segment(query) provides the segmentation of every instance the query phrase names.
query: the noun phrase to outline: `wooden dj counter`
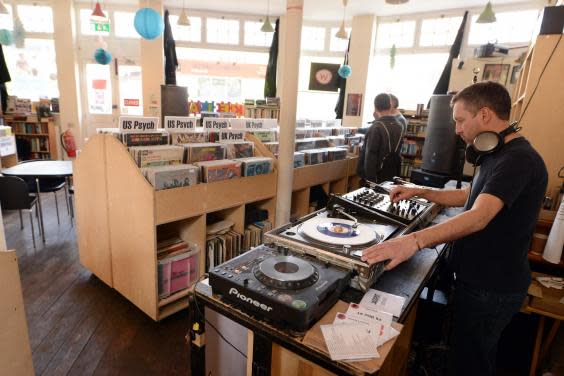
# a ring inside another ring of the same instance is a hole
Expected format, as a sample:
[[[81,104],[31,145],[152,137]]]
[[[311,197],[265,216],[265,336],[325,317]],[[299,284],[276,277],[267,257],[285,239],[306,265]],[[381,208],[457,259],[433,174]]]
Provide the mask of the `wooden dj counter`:
[[[373,286],[374,289],[405,297],[406,301],[397,323],[403,325],[400,335],[394,340],[386,343],[390,348],[380,352],[382,357],[373,363],[371,368],[366,366],[365,362],[350,362],[332,361],[325,352],[321,351],[303,338],[312,336],[281,330],[258,318],[245,312],[213,295],[206,279],[195,286],[195,304],[191,304],[193,313],[200,316],[200,322],[204,322],[201,316],[206,316],[206,334],[192,339],[191,354],[192,376],[203,375],[212,372],[213,376],[242,374],[253,375],[319,375],[344,374],[359,375],[370,374],[367,369],[373,369],[372,374],[387,375],[398,375],[405,374],[419,297],[423,288],[429,286],[432,291],[432,277],[447,247],[440,246],[435,249],[423,249],[412,258],[391,271],[384,273]],[[346,302],[359,302],[364,293],[349,288],[340,298]],[[229,329],[225,326],[227,322],[239,328],[239,333],[233,332],[228,339]],[[239,358],[239,370],[236,369],[235,362],[231,357]],[[232,355],[222,354],[221,348]],[[207,346],[206,350],[198,345]],[[226,338],[231,344],[225,343]]]

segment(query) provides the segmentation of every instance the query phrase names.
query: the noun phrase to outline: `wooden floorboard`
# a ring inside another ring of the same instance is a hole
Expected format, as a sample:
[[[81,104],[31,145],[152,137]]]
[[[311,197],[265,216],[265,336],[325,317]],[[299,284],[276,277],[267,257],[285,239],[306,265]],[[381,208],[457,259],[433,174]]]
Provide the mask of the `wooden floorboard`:
[[[79,264],[75,227],[71,227],[62,192],[59,192],[59,209],[61,224],[57,223],[53,194],[42,194],[46,239],[45,245],[41,240],[36,222],[36,248],[33,247],[28,214],[23,212],[24,230],[20,229],[19,212],[4,212],[3,216],[8,248],[17,251],[34,365],[37,375],[189,375],[189,348],[184,338],[189,328],[187,311],[180,312],[158,323],[153,321],[116,291],[110,288]]]

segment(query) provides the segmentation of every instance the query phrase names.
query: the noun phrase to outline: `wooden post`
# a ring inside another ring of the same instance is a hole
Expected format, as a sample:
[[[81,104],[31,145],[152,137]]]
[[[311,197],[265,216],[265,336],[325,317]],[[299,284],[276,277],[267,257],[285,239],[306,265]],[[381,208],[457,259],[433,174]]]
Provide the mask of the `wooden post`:
[[[155,116],[160,117],[161,104],[160,85],[164,83],[164,65],[163,38],[160,36],[152,40],[141,39],[141,46],[140,53],[141,57],[142,81],[143,103],[143,112],[144,116]],[[139,7],[148,7],[153,9],[163,15],[163,0],[139,0]]]
[[[281,99],[280,119],[279,123],[280,129],[280,145],[277,194],[276,221],[277,227],[289,222],[291,207],[291,202],[293,178],[293,157],[295,141],[295,127],[297,100],[302,21],[303,17],[303,0],[287,0],[286,14],[281,20],[281,36],[279,50],[284,52],[279,60],[278,65],[284,80],[282,91],[279,95]]]

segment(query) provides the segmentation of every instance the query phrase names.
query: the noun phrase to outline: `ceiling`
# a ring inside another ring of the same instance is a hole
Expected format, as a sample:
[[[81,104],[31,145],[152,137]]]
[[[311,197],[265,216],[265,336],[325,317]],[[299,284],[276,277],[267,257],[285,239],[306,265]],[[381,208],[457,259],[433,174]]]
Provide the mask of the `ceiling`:
[[[487,0],[409,0],[406,4],[396,5],[385,4],[385,0],[348,0],[346,14],[348,19],[355,15],[368,14],[375,14],[379,16],[388,16],[440,11],[442,10],[476,8],[485,6]],[[268,0],[210,0],[206,1],[186,0],[162,0],[165,6],[181,8],[184,1],[188,9],[194,9],[225,13],[232,13],[262,15],[267,13]],[[342,0],[304,0],[304,18],[310,20],[328,21],[333,20],[341,20],[343,16],[343,7]],[[517,4],[525,6],[530,5],[538,8],[543,4],[542,0],[492,0],[494,12],[497,6]],[[280,15],[285,14],[286,0],[270,0],[270,15]],[[144,1],[130,0],[106,0],[101,3],[114,4],[143,5]],[[78,2],[92,2],[92,0],[78,0]]]

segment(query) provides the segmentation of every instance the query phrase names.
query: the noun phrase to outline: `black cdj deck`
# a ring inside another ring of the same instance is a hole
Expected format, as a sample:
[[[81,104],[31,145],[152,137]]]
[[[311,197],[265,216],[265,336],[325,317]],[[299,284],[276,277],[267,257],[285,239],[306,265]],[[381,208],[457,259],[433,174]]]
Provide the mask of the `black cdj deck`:
[[[320,261],[311,256],[294,254],[285,247],[270,245],[261,245],[209,271],[209,278],[214,294],[220,294],[224,299],[271,320],[275,324],[298,331],[305,331],[331,307],[336,303],[340,295],[349,283],[350,271]]]

